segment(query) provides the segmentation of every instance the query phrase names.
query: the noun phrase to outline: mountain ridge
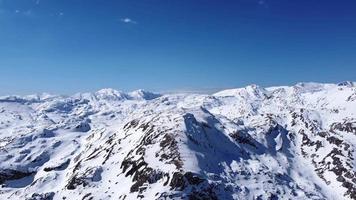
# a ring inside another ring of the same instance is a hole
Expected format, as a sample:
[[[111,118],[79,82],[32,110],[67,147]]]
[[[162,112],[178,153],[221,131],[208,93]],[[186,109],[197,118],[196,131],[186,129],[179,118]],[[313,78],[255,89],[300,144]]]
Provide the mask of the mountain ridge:
[[[92,93],[82,93],[71,96],[42,95],[26,97],[10,96],[0,98],[0,185],[0,197],[18,199],[211,199],[356,199],[355,147],[356,131],[356,88],[352,81],[338,84],[301,83],[294,86],[286,86],[263,88],[256,85],[222,91],[212,94],[156,94],[140,90],[128,93],[107,89]]]

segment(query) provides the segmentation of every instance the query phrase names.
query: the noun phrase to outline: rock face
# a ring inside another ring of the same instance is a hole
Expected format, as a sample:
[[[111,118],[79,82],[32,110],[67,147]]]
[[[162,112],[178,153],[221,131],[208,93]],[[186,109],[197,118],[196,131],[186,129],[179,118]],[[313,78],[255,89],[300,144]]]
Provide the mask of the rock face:
[[[111,89],[101,90],[95,93],[78,94],[70,97],[41,95],[24,97],[14,96],[0,97],[0,199],[126,199],[344,199],[356,199],[356,163],[355,159],[356,123],[356,87],[352,81],[338,84],[301,83],[290,87],[280,87],[264,88],[254,85],[236,89],[222,91],[212,95],[178,94],[160,95],[140,90],[125,94]]]

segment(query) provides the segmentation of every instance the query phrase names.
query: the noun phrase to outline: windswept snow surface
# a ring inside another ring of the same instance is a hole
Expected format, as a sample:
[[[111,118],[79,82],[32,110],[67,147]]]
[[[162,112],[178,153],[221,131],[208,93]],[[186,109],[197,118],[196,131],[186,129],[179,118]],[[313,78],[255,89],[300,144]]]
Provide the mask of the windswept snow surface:
[[[6,96],[0,98],[0,199],[122,199],[257,199],[356,199],[356,146],[356,87],[352,81],[338,84],[301,83],[294,86],[287,86],[263,88],[253,84],[244,88],[224,90],[212,95],[190,94],[180,94],[160,95],[142,90],[126,93],[110,89],[105,89],[92,93],[82,93],[67,97],[54,95]]]

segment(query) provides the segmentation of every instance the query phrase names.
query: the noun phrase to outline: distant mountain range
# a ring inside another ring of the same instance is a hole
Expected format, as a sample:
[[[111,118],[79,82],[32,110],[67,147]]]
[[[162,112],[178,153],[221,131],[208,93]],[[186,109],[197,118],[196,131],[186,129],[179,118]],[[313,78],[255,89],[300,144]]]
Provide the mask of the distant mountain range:
[[[0,199],[52,200],[75,199],[89,200],[104,199],[126,200],[135,199],[223,199],[257,199],[356,199],[356,85],[353,81],[336,84],[300,83],[296,85],[264,88],[254,85],[241,88],[224,90],[211,95],[199,94],[157,94],[142,90],[126,93],[110,89],[105,89],[92,93],[82,93],[71,96],[59,96],[46,94],[23,96],[5,96],[0,98]]]

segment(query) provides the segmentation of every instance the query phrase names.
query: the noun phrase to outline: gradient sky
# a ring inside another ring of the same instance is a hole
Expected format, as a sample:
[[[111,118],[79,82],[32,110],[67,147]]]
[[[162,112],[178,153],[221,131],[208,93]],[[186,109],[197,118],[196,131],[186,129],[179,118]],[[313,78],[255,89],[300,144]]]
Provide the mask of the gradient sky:
[[[253,83],[263,86],[288,85],[306,81],[325,82],[356,81],[356,1],[352,0],[0,0],[0,94],[26,94],[44,92],[68,94],[83,91],[91,91],[106,87],[127,91],[140,88],[156,91],[170,91],[191,90],[204,91],[244,86]]]

